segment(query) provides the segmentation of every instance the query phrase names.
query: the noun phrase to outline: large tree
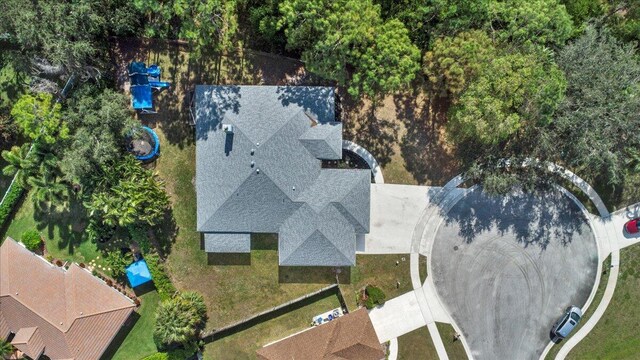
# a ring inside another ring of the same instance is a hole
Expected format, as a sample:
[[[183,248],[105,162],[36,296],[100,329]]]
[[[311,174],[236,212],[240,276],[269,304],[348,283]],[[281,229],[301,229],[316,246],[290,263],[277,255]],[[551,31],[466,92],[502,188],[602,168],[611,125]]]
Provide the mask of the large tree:
[[[187,40],[193,45],[195,55],[200,55],[205,50],[223,50],[231,47],[231,39],[237,30],[237,16],[236,11],[237,5],[235,0],[134,0],[133,3],[137,10],[143,12],[147,18],[147,35],[165,38],[179,38]]]
[[[63,151],[60,166],[66,180],[74,184],[88,185],[92,179],[92,175],[100,171],[103,167],[121,157],[125,150],[125,139],[139,124],[133,119],[132,114],[128,108],[128,98],[124,95],[108,89],[102,90],[94,89],[80,90],[69,102],[69,106],[64,115],[70,129],[71,136]]]
[[[47,0],[32,1],[12,0],[5,0],[0,3],[0,33],[12,44],[28,55],[44,58],[54,65],[60,65],[67,69],[71,70],[91,64],[95,64],[99,50],[107,34],[131,34],[136,27],[140,17],[126,0],[111,0],[99,2],[90,0],[71,0],[67,1]]]
[[[287,48],[302,51],[302,58],[309,70],[327,79],[334,80],[341,86],[348,86],[351,94],[356,96],[363,92],[372,96],[394,91],[406,85],[414,78],[418,68],[418,49],[412,44],[405,26],[399,21],[393,20],[383,23],[380,14],[380,7],[369,0],[285,0],[279,5],[282,17],[279,23],[287,38]]]
[[[41,93],[36,95],[26,94],[21,96],[19,100],[15,103],[11,111],[11,115],[16,123],[21,129],[26,136],[37,142],[41,141],[48,144],[52,144],[68,137],[68,128],[65,122],[62,121],[61,110],[61,105],[55,101],[50,94]]]
[[[161,349],[165,349],[180,346],[190,347],[199,340],[199,335],[205,325],[207,317],[206,312],[206,307],[202,296],[194,292],[184,292],[179,294],[168,300],[162,302],[158,308],[156,314],[156,323],[153,335],[156,346]]]
[[[362,92],[373,98],[377,95],[397,91],[408,85],[415,77],[419,69],[420,50],[410,41],[407,30],[400,21],[393,19],[381,25],[377,31],[377,35],[358,60],[356,68],[350,83],[349,92],[355,96]]]
[[[494,145],[506,141],[524,127],[525,123],[541,126],[547,125],[550,121],[554,111],[563,97],[565,81],[561,71],[551,62],[541,62],[537,54],[526,55],[515,53],[498,57],[489,62],[461,96],[459,102],[450,110],[450,119],[447,126],[451,138],[457,143],[472,140],[487,145]]]
[[[434,41],[430,51],[425,54],[423,62],[423,70],[434,92],[444,96],[450,96],[455,98],[466,89],[469,84],[488,63],[495,57],[497,52],[492,41],[484,31],[478,30],[460,33],[454,37],[448,37],[438,38]]]
[[[492,19],[489,28],[494,31],[498,39],[525,45],[550,45],[561,46],[573,33],[573,23],[565,7],[556,0],[505,0],[501,1],[492,1],[490,8]]]
[[[592,27],[588,27],[583,35],[560,52],[557,59],[559,65],[565,72],[568,85],[565,99],[560,106],[551,131],[562,161],[571,167],[581,176],[613,185],[619,185],[624,177],[628,154],[636,149],[640,148],[640,138],[634,130],[640,127],[640,66],[634,46],[621,44],[605,30],[600,31]]]

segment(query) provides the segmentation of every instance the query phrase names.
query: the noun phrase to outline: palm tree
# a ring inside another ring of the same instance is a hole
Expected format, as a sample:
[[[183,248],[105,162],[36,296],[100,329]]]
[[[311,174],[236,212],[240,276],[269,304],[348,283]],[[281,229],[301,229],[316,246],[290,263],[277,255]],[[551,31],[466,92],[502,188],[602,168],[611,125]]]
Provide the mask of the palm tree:
[[[16,180],[18,184],[24,187],[27,185],[26,180],[33,171],[34,169],[32,158],[29,153],[30,145],[28,144],[24,144],[20,147],[16,146],[12,147],[9,151],[2,151],[1,157],[8,163],[2,170],[3,174],[7,176],[11,176],[17,173],[17,177]]]
[[[193,292],[184,292],[167,301],[163,302],[158,309],[156,315],[156,326],[154,330],[154,340],[157,346],[161,348],[179,344],[186,345],[195,343],[206,321],[206,307],[200,294]]]
[[[43,210],[42,204],[46,204],[49,209],[51,205],[55,203],[62,203],[66,201],[68,194],[68,187],[59,182],[56,178],[46,174],[44,174],[38,177],[29,177],[27,180],[28,185],[32,187],[32,197],[34,204],[39,210]]]
[[[0,340],[0,358],[8,358],[14,351],[14,347],[8,342]]]

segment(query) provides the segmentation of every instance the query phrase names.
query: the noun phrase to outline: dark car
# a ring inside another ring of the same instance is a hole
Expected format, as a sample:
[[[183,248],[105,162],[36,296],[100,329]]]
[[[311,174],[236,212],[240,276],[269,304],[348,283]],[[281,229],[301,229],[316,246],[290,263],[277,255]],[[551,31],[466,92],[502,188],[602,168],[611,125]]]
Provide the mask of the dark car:
[[[582,312],[580,308],[576,306],[572,306],[566,309],[564,315],[553,325],[552,332],[555,337],[562,339],[569,335],[569,334],[578,324],[582,316]]]
[[[639,226],[640,228],[640,218],[636,218],[627,222],[624,226],[624,230],[629,234],[635,234],[639,232],[640,231]]]

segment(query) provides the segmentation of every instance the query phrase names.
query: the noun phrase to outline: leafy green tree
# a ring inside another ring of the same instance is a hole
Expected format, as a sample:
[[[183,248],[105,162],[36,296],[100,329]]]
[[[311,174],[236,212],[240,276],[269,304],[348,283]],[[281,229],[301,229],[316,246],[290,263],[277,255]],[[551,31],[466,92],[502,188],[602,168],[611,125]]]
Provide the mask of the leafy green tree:
[[[119,250],[108,251],[106,255],[105,260],[109,268],[111,268],[111,273],[113,277],[117,278],[124,278],[126,271],[126,267],[132,263],[132,257],[130,252],[124,254]]]
[[[601,1],[597,0],[561,0],[561,3],[565,5],[567,12],[571,17],[573,21],[575,27],[579,27],[587,21],[592,18],[601,17],[604,13],[604,7]]]
[[[336,1],[322,0],[284,0],[280,6],[282,17],[280,25],[284,28],[288,48],[302,50],[302,59],[306,64],[309,70],[323,77],[335,80],[341,85],[345,85],[349,79],[349,68],[355,67],[360,56],[373,40],[376,28],[381,22],[379,7],[372,4],[371,0],[340,0]]]
[[[549,45],[562,46],[573,33],[573,26],[571,18],[567,12],[565,7],[556,0],[505,0],[503,1],[492,1],[490,8],[492,19],[491,28],[495,30],[498,39],[515,43],[529,45]]]
[[[199,340],[199,335],[205,325],[207,317],[206,308],[203,297],[195,292],[183,292],[169,300],[163,301],[158,308],[156,314],[156,323],[153,336],[157,347],[160,349],[165,349],[178,346],[189,346],[195,343]]]
[[[606,29],[601,31],[589,26],[583,35],[574,42],[566,46],[558,55],[557,62],[566,75],[568,85],[565,99],[559,107],[551,135],[561,160],[579,174],[587,179],[615,186],[621,184],[624,178],[627,166],[625,162],[629,151],[640,148],[640,137],[636,136],[633,130],[640,128],[640,66],[635,49],[632,45],[622,45]]]
[[[85,203],[85,207],[89,210],[91,217],[98,219],[102,223],[109,226],[119,226],[124,227],[137,223],[143,223],[154,226],[163,216],[166,209],[169,205],[169,199],[164,190],[164,184],[151,171],[145,170],[133,156],[127,155],[111,166],[105,166],[95,181],[96,187]]]
[[[36,229],[32,229],[26,231],[22,233],[21,238],[21,242],[31,251],[35,252],[40,250],[42,243],[42,239],[40,233]]]
[[[609,0],[607,1],[603,1],[603,6],[605,9],[605,20],[614,35],[620,39],[627,42],[640,42],[640,1],[634,0]]]
[[[90,0],[70,0],[66,1],[46,0],[33,1],[6,0],[0,3],[0,32],[8,42],[18,48],[29,60],[35,57],[43,58],[55,66],[63,66],[65,70],[73,71],[87,65],[97,65],[100,53],[104,53],[106,35],[131,35],[139,25],[141,17],[129,1],[125,0],[96,1]]]
[[[36,142],[41,141],[48,144],[53,144],[59,139],[64,139],[68,137],[68,128],[65,122],[62,121],[60,104],[54,101],[52,95],[41,93],[34,96],[29,94],[22,95],[12,108],[11,114],[15,122],[22,130],[24,134]]]
[[[566,84],[562,73],[554,63],[546,64],[539,61],[537,55],[524,55],[516,53],[499,57],[489,63],[461,96],[459,101],[451,110],[447,129],[452,139],[457,142],[472,139],[486,145],[497,144],[507,140],[527,123],[542,126],[549,124],[554,111],[562,99]]]
[[[492,41],[485,32],[476,30],[460,33],[454,37],[445,37],[436,39],[430,51],[425,54],[423,64],[423,70],[433,90],[443,96],[449,95],[454,99],[465,90],[468,85],[489,62],[495,57],[497,52]]]
[[[9,116],[2,113],[0,113],[0,141],[5,144],[11,142],[17,132],[17,128]]]
[[[367,285],[365,289],[365,293],[367,297],[365,303],[365,307],[370,310],[379,305],[384,305],[386,297],[385,293],[379,288],[375,286],[371,285]]]
[[[280,5],[281,17],[279,25],[284,31],[289,49],[302,51],[302,59],[309,70],[325,78],[334,80],[341,86],[349,86],[349,92],[355,96],[363,92],[371,96],[394,91],[406,85],[413,79],[418,68],[418,50],[411,42],[406,29],[400,21],[393,20],[383,23],[380,14],[380,7],[369,0],[284,0]]]
[[[12,176],[19,171],[17,179],[16,178],[17,183],[23,187],[27,187],[27,180],[29,176],[33,175],[37,168],[37,164],[34,163],[33,158],[28,156],[30,147],[30,144],[26,143],[19,147],[15,146],[9,150],[2,151],[2,158],[8,163],[3,169],[3,174],[6,176]]]
[[[393,19],[384,24],[376,31],[378,35],[374,39],[372,44],[367,48],[358,61],[349,89],[350,95],[357,96],[361,91],[373,98],[378,94],[383,94],[399,90],[408,85],[414,78],[419,69],[420,50],[410,41],[407,30],[399,20]]]
[[[93,88],[88,91],[79,91],[70,102],[69,106],[64,115],[70,129],[71,136],[62,153],[60,167],[66,181],[75,184],[89,185],[92,180],[92,175],[99,172],[101,168],[106,166],[122,156],[125,148],[126,136],[139,126],[128,109],[128,98],[124,95],[108,89],[100,92]]]
[[[147,34],[151,36],[162,37],[170,37],[176,30],[179,38],[188,40],[194,48],[194,55],[200,55],[204,49],[223,50],[231,47],[231,40],[237,30],[237,16],[236,11],[237,5],[235,0],[134,0],[133,3],[137,10],[142,12],[148,17]]]

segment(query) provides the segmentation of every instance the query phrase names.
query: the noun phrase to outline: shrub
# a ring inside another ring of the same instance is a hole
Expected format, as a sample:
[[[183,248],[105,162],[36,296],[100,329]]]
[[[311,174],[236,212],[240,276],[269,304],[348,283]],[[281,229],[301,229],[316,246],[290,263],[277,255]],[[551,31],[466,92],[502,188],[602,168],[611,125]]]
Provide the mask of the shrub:
[[[172,295],[175,294],[176,290],[166,272],[164,268],[164,264],[160,260],[159,256],[155,253],[151,253],[144,257],[147,264],[152,277],[156,288],[160,297],[164,300],[170,299]]]
[[[8,218],[14,207],[18,202],[24,191],[24,189],[16,183],[14,183],[9,190],[4,200],[0,205],[0,227],[2,227],[5,222]]]
[[[200,333],[204,328],[207,317],[207,310],[202,295],[195,292],[185,292],[179,294],[171,299],[163,301],[158,308],[156,314],[156,323],[153,334],[154,342],[159,349],[169,349],[181,346],[188,348],[194,348],[194,345],[198,343]]]
[[[144,358],[143,360],[183,360],[189,358],[195,354],[196,350],[192,349],[175,349],[168,352],[159,352]]]
[[[55,259],[55,265],[57,265],[59,267],[63,266],[63,264],[61,260],[57,259],[56,261]]]
[[[125,276],[126,267],[132,262],[131,253],[122,254],[122,251],[118,250],[109,251],[105,257],[105,261],[111,269],[111,273],[113,277],[117,278],[121,278]]]
[[[371,285],[368,285],[365,289],[365,291],[367,298],[365,302],[365,306],[367,309],[371,309],[378,305],[383,305],[385,302],[386,296],[383,291],[379,288]]]
[[[35,252],[41,249],[42,240],[40,234],[36,229],[31,229],[33,230],[28,230],[24,232],[21,236],[21,242],[25,245],[28,250]]]
[[[149,253],[151,249],[151,243],[147,234],[147,229],[142,225],[132,225],[127,227],[130,236],[132,241],[138,244],[143,254]]]

